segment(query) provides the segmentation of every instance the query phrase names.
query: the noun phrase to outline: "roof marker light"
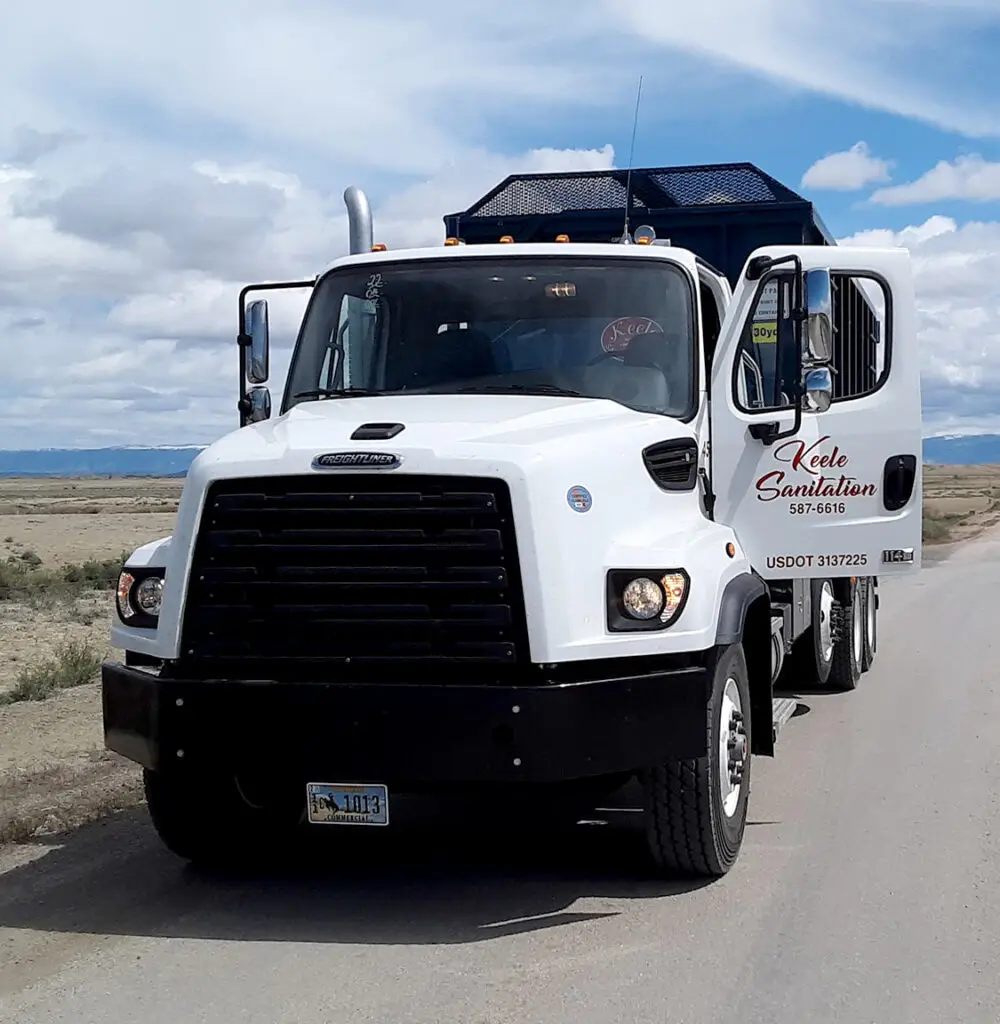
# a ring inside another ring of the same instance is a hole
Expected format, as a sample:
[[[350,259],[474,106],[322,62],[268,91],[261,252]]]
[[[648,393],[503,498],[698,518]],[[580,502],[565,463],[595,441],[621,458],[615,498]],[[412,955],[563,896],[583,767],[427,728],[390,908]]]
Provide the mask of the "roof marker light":
[[[509,235],[504,235],[499,238],[499,243],[504,244],[513,244],[515,240],[513,236]]]
[[[555,242],[560,243],[567,243],[571,240],[568,234],[560,234],[555,237]]]
[[[371,247],[371,252],[382,252],[387,251],[387,245],[384,243],[374,243]]]

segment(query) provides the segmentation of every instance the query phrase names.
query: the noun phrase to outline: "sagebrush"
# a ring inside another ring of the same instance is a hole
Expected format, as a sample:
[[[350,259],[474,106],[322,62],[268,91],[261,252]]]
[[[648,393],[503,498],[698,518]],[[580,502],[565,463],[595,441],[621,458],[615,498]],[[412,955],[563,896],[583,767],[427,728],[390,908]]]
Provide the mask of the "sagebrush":
[[[92,559],[79,563],[64,565],[54,568],[45,567],[41,559],[35,552],[28,550],[9,557],[0,563],[0,601],[32,600],[44,596],[73,598],[88,590],[101,590],[114,589],[125,555],[115,559]]]
[[[99,673],[102,660],[101,654],[87,641],[73,640],[64,643],[57,648],[54,654],[25,667],[19,672],[14,686],[4,694],[0,694],[0,703],[10,704],[19,702],[44,700],[59,690],[75,688],[93,682]]]

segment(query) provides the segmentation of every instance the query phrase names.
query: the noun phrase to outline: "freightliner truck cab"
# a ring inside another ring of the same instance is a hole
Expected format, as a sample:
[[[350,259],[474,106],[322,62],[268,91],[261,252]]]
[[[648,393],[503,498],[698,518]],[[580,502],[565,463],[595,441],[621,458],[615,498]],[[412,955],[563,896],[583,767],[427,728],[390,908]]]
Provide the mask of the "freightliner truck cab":
[[[638,779],[651,860],[663,870],[721,876],[735,863],[743,840],[753,757],[769,755],[796,702],[780,696],[782,679],[853,690],[876,656],[878,579],[919,569],[921,537],[921,418],[915,307],[908,252],[836,246],[809,203],[749,164],[578,173],[510,177],[467,211],[446,217],[445,244],[397,252],[375,243],[365,195],[347,190],[352,250],[310,281],[249,285],[239,296],[240,426],[197,456],[186,478],[173,535],[137,549],[122,570],[112,638],[126,659],[102,667],[106,745],[143,766],[150,816],[167,846],[189,860],[235,861],[285,843],[297,830],[393,826],[395,802],[416,791],[467,799],[527,817],[574,821],[611,790]],[[310,292],[278,408],[271,410],[267,303],[252,293],[290,286]]]

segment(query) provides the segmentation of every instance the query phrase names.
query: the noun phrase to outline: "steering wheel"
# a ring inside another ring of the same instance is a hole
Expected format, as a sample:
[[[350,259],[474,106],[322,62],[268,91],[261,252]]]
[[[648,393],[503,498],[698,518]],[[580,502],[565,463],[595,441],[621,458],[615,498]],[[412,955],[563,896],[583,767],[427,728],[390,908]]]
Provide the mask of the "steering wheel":
[[[617,359],[622,359],[624,354],[620,352],[611,352],[604,350],[590,360],[584,365],[593,366],[608,359],[616,358]]]

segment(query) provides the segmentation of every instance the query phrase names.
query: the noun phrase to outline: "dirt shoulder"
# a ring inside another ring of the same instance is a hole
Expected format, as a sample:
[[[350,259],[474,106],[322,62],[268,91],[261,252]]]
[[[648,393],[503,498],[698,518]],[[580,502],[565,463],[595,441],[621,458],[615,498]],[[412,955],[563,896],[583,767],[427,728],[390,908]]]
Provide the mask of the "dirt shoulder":
[[[955,550],[956,546],[974,539],[1000,523],[1000,466],[945,466],[925,465],[924,470],[923,490],[924,518],[924,542],[933,561]]]
[[[0,807],[0,844],[68,830],[112,811],[141,803],[141,773],[134,764],[104,750],[98,668],[104,659],[121,657],[110,645],[110,627],[114,613],[113,587],[124,552],[171,533],[183,481],[146,479],[7,479],[0,479]]]
[[[59,693],[43,701],[27,701],[0,708],[0,844],[61,832],[80,826],[111,811],[141,803],[141,771],[133,764],[103,749],[100,684],[94,683]]]

